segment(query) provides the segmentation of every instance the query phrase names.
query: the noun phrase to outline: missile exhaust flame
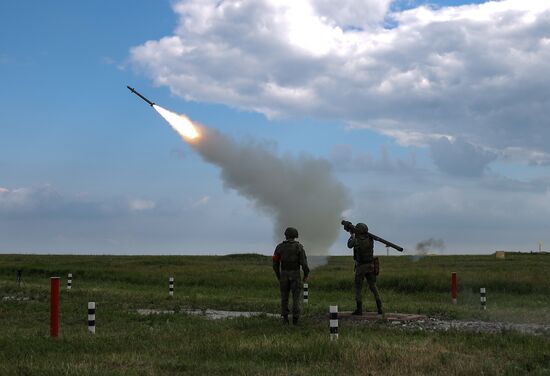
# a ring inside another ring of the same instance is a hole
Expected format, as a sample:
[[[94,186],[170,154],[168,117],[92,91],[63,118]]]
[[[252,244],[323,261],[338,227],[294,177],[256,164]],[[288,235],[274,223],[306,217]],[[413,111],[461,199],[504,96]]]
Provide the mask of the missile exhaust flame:
[[[192,143],[200,138],[199,128],[186,116],[175,113],[161,107],[155,104],[153,107],[172,127],[186,142]]]

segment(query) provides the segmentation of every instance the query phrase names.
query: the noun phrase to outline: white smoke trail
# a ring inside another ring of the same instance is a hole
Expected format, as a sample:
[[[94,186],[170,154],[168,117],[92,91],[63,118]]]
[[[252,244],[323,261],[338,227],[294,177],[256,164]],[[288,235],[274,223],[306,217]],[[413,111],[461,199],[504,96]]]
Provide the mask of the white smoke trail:
[[[261,210],[274,218],[274,234],[276,239],[281,239],[285,228],[290,226],[298,228],[301,241],[306,249],[312,267],[325,263],[331,246],[337,238],[340,228],[339,224],[343,211],[347,209],[351,202],[346,188],[336,180],[328,161],[308,156],[290,157],[292,156],[279,157],[263,145],[255,142],[239,143],[214,130],[202,128],[200,142],[190,144],[207,161],[221,167],[221,179],[227,187],[235,189],[239,194],[251,200]]]
[[[294,227],[298,229],[302,242],[310,259],[310,266],[314,267],[325,263],[331,246],[337,238],[343,213],[351,203],[348,192],[344,186],[336,180],[328,161],[303,155],[298,157],[278,157],[265,145],[257,142],[239,143],[216,131],[195,124],[186,116],[177,114],[156,105],[154,107],[183,139],[187,142],[207,161],[221,167],[221,179],[227,187],[234,189],[241,195],[250,200],[261,210],[275,219],[274,234],[276,239],[282,239],[285,227]]]

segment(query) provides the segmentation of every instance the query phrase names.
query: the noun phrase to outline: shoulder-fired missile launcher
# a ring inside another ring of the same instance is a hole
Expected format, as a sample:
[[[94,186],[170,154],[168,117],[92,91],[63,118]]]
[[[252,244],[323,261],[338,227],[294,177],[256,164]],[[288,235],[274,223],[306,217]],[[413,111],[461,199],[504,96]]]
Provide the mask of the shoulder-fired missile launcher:
[[[390,247],[400,252],[403,252],[403,248],[395,244],[384,239],[369,232],[365,234],[370,237],[374,240],[380,242],[388,247]],[[341,223],[344,227],[344,230],[350,233],[350,234],[354,234],[356,231],[355,225],[354,225],[350,222],[342,219]]]

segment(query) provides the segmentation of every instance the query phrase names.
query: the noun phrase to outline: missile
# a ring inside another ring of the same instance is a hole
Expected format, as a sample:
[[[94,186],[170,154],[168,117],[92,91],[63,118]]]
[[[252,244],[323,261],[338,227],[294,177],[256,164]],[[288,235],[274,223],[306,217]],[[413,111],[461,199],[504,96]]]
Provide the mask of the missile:
[[[149,100],[138,92],[133,88],[129,86],[126,87],[131,91],[131,92],[135,94],[146,102],[151,106],[154,106],[155,104],[155,103]]]

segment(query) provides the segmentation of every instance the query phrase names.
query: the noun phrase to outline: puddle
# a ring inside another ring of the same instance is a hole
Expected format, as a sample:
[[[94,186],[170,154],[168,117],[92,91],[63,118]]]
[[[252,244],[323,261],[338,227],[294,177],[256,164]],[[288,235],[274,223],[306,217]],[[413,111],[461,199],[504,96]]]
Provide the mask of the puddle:
[[[225,319],[230,318],[245,317],[247,318],[259,316],[276,317],[280,317],[280,315],[270,313],[258,312],[251,312],[229,311],[208,309],[204,310],[196,309],[186,309],[181,311],[183,313],[200,316],[204,316],[209,319],[214,320]]]
[[[173,310],[168,310],[148,309],[137,309],[136,312],[141,315],[152,315],[171,314],[175,314],[175,311]]]
[[[208,319],[213,320],[217,320],[241,317],[247,318],[261,316],[274,317],[278,318],[280,315],[270,313],[258,312],[236,311],[215,310],[211,309],[183,309],[177,312],[173,310],[145,309],[137,309],[136,312],[141,315],[151,315],[172,314],[179,313],[197,316],[202,316]]]
[[[31,299],[30,297],[12,296],[4,296],[3,298],[2,296],[2,301],[31,301]]]
[[[280,316],[272,313],[258,312],[225,311],[213,309],[183,309],[179,311],[160,309],[156,309],[142,308],[135,311],[140,315],[148,316],[149,315],[172,315],[176,313],[183,313],[188,315],[199,316],[203,316],[210,320],[215,320],[230,319],[238,317],[254,317],[259,316],[276,317]]]

